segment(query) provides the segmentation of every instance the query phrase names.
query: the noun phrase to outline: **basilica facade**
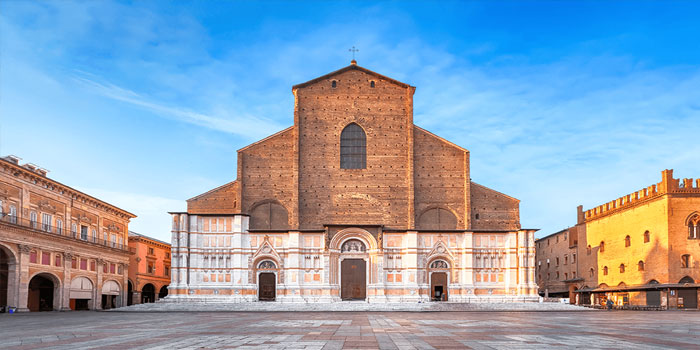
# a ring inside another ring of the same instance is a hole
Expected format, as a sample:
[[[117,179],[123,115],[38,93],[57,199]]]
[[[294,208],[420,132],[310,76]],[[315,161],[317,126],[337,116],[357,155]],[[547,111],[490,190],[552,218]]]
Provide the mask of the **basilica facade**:
[[[236,180],[188,200],[186,212],[172,212],[172,279],[168,298],[175,301],[216,300],[235,302],[271,301],[286,302],[331,302],[349,300],[376,302],[451,301],[455,302],[524,301],[536,299],[534,230],[522,229],[519,220],[519,200],[471,181],[469,151],[413,124],[413,103],[414,87],[361,67],[354,62],[349,66],[291,88],[294,95],[294,125],[238,151]]]

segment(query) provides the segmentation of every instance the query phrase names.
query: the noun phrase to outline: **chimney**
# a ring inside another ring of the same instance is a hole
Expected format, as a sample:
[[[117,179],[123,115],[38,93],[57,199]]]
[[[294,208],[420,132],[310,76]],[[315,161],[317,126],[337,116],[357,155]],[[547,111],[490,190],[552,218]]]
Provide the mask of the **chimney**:
[[[19,165],[19,161],[22,159],[18,157],[13,155],[8,155],[3,158],[4,159],[14,164],[15,164]]]
[[[582,224],[584,221],[584,216],[583,207],[584,206],[581,205],[577,206],[577,224]]]

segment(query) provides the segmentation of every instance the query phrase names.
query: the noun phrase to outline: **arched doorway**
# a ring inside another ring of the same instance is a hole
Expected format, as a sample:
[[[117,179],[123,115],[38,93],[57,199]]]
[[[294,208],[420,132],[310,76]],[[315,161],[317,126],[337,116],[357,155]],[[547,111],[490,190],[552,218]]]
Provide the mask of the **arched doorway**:
[[[91,307],[93,296],[93,285],[92,281],[85,277],[76,277],[71,283],[70,292],[69,290],[70,308],[73,310],[89,310]]]
[[[367,273],[366,262],[363,257],[366,255],[366,245],[361,241],[357,239],[350,239],[341,244],[341,300],[366,300]]]
[[[127,302],[127,306],[133,305],[133,285],[129,279],[128,283],[128,287]]]
[[[102,309],[109,309],[116,308],[121,306],[121,301],[119,298],[121,290],[118,283],[114,281],[108,281],[103,284],[102,291]]]
[[[429,265],[429,271],[431,290],[431,295],[430,297],[432,301],[448,301],[448,274],[449,264],[445,260],[439,259],[435,259]]]
[[[5,308],[9,305],[9,301],[8,297],[9,293],[9,275],[10,255],[6,253],[4,248],[0,246],[0,308]]]
[[[698,309],[698,288],[683,288],[678,290],[678,307],[685,309]],[[695,282],[691,277],[687,276],[679,280],[679,284],[694,284]]]
[[[30,281],[28,288],[28,297],[27,306],[30,311],[52,311],[58,308],[53,304],[59,300],[57,295],[59,290],[58,280],[53,276],[47,273],[41,273],[34,276]]]
[[[148,283],[142,287],[142,291],[141,294],[142,298],[141,302],[144,303],[151,303],[155,301],[155,288],[153,284]]]
[[[158,299],[162,299],[166,297],[168,294],[168,286],[166,285],[167,286],[162,286],[159,291],[158,298]]]
[[[19,302],[17,299],[19,289],[17,285],[18,281],[16,256],[10,248],[1,244],[0,245],[0,309],[6,309],[13,306],[17,307]]]
[[[277,266],[274,261],[268,260],[264,260],[259,263],[257,267],[258,273],[258,301],[276,301],[276,276],[275,271],[277,270]]]

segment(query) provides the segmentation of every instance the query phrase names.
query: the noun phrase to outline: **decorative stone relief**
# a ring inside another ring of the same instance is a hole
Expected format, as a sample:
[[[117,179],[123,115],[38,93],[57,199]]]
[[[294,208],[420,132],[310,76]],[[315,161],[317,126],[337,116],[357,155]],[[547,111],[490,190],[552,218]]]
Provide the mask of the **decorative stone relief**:
[[[344,252],[357,253],[362,252],[366,252],[366,248],[364,244],[360,241],[356,239],[352,239],[343,243],[341,247],[341,252],[346,253]]]

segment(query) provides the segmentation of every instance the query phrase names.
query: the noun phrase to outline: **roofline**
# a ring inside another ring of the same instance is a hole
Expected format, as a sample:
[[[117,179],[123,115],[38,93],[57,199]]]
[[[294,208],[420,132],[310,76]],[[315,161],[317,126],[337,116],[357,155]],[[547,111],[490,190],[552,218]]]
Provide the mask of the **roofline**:
[[[301,88],[308,86],[322,80],[324,80],[332,76],[354,69],[362,71],[368,74],[373,75],[386,80],[402,87],[407,88],[412,88],[415,92],[415,87],[410,85],[388,77],[375,72],[363,67],[359,66],[356,64],[352,64],[332,72],[305,82],[292,86],[292,91]]]
[[[556,232],[550,234],[535,240],[536,241],[537,241],[554,236],[562,233],[571,229],[573,227],[569,227],[567,228],[566,228]]]
[[[205,195],[223,188],[229,185],[233,184],[237,182],[237,179],[223,185],[217,187],[201,194],[186,200],[187,201],[189,201],[197,199]]]
[[[293,125],[291,126],[286,128],[273,134],[253,143],[252,143],[237,150],[237,152],[240,152],[259,144],[272,138],[280,135],[294,128],[295,126]]]
[[[485,186],[477,183],[473,181],[470,181],[471,184],[476,185],[483,188],[496,192],[504,196],[514,200],[518,202],[520,202],[520,200],[516,198],[512,197],[501,192]]]
[[[422,131],[427,133],[432,136],[435,137],[443,142],[448,144],[461,150],[467,153],[471,153],[466,149],[450,141],[446,140],[446,139],[435,134],[429,131],[414,124],[413,126],[418,129]]]
[[[133,236],[132,235],[136,237],[143,238],[157,242],[163,244],[167,244],[165,245],[171,246],[171,243],[170,243],[156,239],[152,237],[137,233],[129,230],[128,233],[129,236]]]
[[[92,200],[96,201],[112,208],[131,218],[135,218],[138,216],[116,206],[99,199],[86,193],[64,184],[58,181],[48,177],[40,175],[29,170],[19,165],[0,157],[0,161],[4,162],[26,173],[28,173],[38,178],[42,178],[57,184],[71,191],[73,191]]]

